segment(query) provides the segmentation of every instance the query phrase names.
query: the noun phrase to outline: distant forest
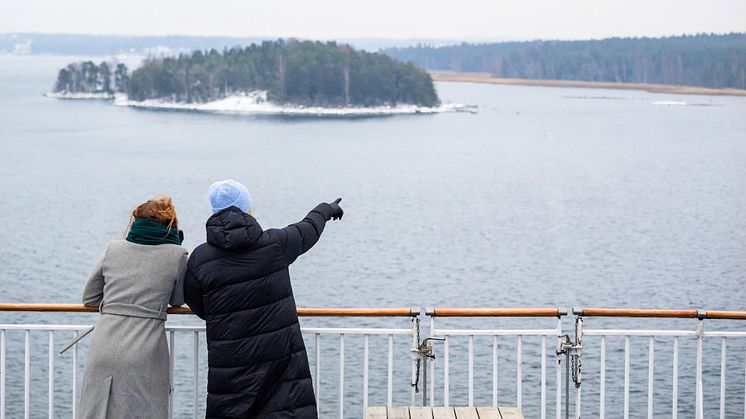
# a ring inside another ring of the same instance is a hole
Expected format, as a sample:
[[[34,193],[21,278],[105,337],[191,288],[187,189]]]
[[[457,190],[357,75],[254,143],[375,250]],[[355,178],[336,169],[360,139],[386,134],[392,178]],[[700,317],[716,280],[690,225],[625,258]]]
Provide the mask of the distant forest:
[[[725,35],[707,34],[659,38],[613,38],[591,41],[538,41],[483,44],[463,44],[436,48],[422,45],[415,47],[386,49],[381,52],[402,61],[409,62],[429,70],[442,70],[462,72],[488,72],[498,77],[511,78],[568,80],[631,83],[644,83],[746,89],[746,33],[734,33]]]
[[[348,45],[307,41],[279,40],[222,50],[197,51],[173,57],[149,58],[137,69],[130,74],[117,78],[113,86],[105,75],[112,71],[106,63],[92,67],[90,62],[70,66],[60,71],[55,89],[60,92],[99,91],[113,90],[126,92],[130,100],[140,101],[154,99],[191,103],[201,103],[259,90],[267,91],[268,99],[274,103],[315,106],[371,106],[405,104],[436,106],[439,102],[430,74],[410,64],[403,64],[385,55],[355,50]]]

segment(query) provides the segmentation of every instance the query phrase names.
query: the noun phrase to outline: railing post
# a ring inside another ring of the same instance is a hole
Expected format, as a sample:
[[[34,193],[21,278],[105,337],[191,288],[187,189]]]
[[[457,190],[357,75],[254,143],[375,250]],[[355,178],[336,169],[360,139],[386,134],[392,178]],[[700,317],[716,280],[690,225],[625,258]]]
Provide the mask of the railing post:
[[[696,338],[696,371],[695,412],[695,419],[703,419],[702,414],[703,410],[702,377],[702,355],[704,331],[704,319],[706,315],[705,311],[698,310],[698,314]]]
[[[673,371],[672,376],[672,419],[677,419],[678,413],[678,367],[679,345],[679,337],[675,335],[673,346],[673,358],[672,367]]]
[[[195,418],[199,417],[198,389],[199,377],[199,332],[195,331],[193,334],[193,401],[194,405],[193,412],[193,417]]]
[[[389,334],[388,337],[388,355],[387,378],[387,407],[391,407],[393,404],[392,398],[393,400],[393,335]]]
[[[54,371],[55,367],[54,356],[54,330],[49,331],[49,337],[48,360],[48,371],[49,375],[48,380],[48,418],[53,419],[54,417]]]
[[[0,330],[0,419],[6,419],[6,404],[5,395],[6,373],[6,330]]]
[[[444,406],[447,407],[449,406],[449,343],[448,336],[445,336],[446,340],[444,342],[444,386]]]
[[[498,340],[497,335],[493,336],[492,349],[492,374],[493,378],[492,383],[492,404],[494,408],[498,407]]]
[[[648,419],[653,419],[654,388],[654,338],[652,335],[649,340],[649,349],[648,372],[648,398],[647,400],[648,404],[647,409],[648,415]]]
[[[560,350],[562,337],[562,319],[558,316],[556,322],[557,346],[556,355],[555,372],[556,390],[555,411],[556,419],[561,419],[562,415],[562,382],[561,359],[561,354]]]
[[[469,334],[468,341],[468,404],[469,408],[473,406],[473,394],[474,372],[474,349],[473,344],[474,336]]]
[[[410,351],[411,357],[410,364],[411,362],[411,381],[410,390],[411,396],[410,405],[414,406],[416,397],[414,384],[419,377],[415,376],[418,372],[416,366],[418,357],[413,355],[417,353],[412,351],[418,351],[419,342],[420,314],[418,309],[417,316],[412,316],[412,346]],[[427,382],[423,379],[423,388],[427,388]]]
[[[629,389],[630,385],[629,378],[630,373],[629,369],[630,365],[630,337],[625,335],[624,352],[624,394],[623,417],[625,419],[629,419]]]
[[[576,387],[576,410],[575,415],[576,419],[581,419],[581,401],[582,389],[581,385],[582,381],[582,352],[583,326],[583,316],[577,316],[575,323],[575,331],[574,354],[573,354],[575,361],[574,371],[575,377],[574,383]]]
[[[320,337],[320,333],[315,333],[315,378],[314,382],[315,386],[315,391],[317,410],[318,415],[320,411],[320,392],[321,388],[320,384],[321,362]]]
[[[605,419],[605,388],[606,374],[605,370],[606,366],[606,336],[601,336],[600,341],[600,371],[599,394],[599,419]]]
[[[173,393],[175,389],[174,376],[175,350],[175,331],[169,331],[169,363],[169,418],[171,419],[174,417],[173,404]]]
[[[77,419],[78,395],[78,377],[77,379],[78,371],[78,345],[76,342],[73,347],[73,354],[72,389],[72,417]],[[74,337],[77,338],[79,334],[79,330],[75,330]]]
[[[720,419],[725,419],[725,399],[726,377],[726,339],[724,336],[721,341],[721,369],[720,392]]]
[[[339,388],[339,418],[344,419],[344,367],[345,355],[344,334],[339,334],[339,380],[338,384]]]
[[[369,335],[365,333],[364,338],[363,363],[363,408],[365,409],[368,405],[368,397],[369,363]]]
[[[541,339],[541,391],[540,414],[540,419],[546,419],[546,359],[546,336],[542,336]]]
[[[30,419],[30,330],[26,329],[24,336],[24,419]]]
[[[519,410],[522,408],[522,384],[523,374],[522,367],[523,369],[522,356],[522,344],[523,340],[521,335],[517,336],[516,351],[516,376],[517,406]]]

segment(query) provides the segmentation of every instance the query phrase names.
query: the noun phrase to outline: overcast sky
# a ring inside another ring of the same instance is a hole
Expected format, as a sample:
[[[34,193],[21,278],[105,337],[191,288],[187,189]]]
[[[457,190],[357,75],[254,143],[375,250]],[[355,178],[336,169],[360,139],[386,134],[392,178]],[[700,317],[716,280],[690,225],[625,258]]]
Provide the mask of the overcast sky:
[[[1,0],[0,5],[0,32],[27,32],[156,35],[180,34],[201,35],[296,37],[325,39],[346,38],[514,39],[582,39],[615,36],[660,36],[686,33],[746,31],[746,0],[454,0],[273,0],[267,1],[239,0]]]

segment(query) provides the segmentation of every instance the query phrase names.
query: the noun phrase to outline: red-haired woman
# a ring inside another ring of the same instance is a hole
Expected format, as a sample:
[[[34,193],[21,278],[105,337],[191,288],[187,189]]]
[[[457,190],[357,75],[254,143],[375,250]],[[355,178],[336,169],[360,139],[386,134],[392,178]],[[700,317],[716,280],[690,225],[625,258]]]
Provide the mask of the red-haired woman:
[[[178,222],[171,198],[159,197],[141,204],[133,212],[126,238],[110,242],[87,282],[83,294],[83,304],[90,306],[99,306],[101,314],[95,326],[85,369],[78,419],[107,418],[142,418],[159,419],[168,417],[169,375],[169,354],[165,334],[165,323],[168,305],[177,306],[183,305],[183,283],[188,253],[181,245],[182,237],[178,229]]]

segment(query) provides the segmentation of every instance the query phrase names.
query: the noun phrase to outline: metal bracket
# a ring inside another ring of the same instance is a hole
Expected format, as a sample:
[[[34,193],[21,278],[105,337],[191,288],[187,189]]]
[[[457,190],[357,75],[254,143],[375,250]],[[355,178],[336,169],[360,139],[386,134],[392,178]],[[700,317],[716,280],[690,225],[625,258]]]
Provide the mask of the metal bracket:
[[[582,339],[583,329],[582,331],[583,317],[577,316],[575,326],[575,338],[573,341],[568,334],[563,335],[558,337],[558,341],[556,353],[557,355],[557,362],[561,364],[561,359],[560,355],[565,355],[565,363],[565,418],[569,419],[569,413],[570,399],[569,395],[570,381],[571,376],[574,384],[576,388],[580,388],[582,381],[581,373],[582,369]]]
[[[436,359],[431,341],[445,341],[446,337],[426,337],[419,345],[417,349],[413,349],[410,351],[418,357],[416,377],[418,382],[420,376],[420,360],[422,363],[422,391],[423,395],[422,402],[422,406],[427,406],[427,389],[428,381],[427,377],[428,369],[427,363],[429,359]],[[414,385],[416,394],[419,392],[419,387],[417,381]]]

